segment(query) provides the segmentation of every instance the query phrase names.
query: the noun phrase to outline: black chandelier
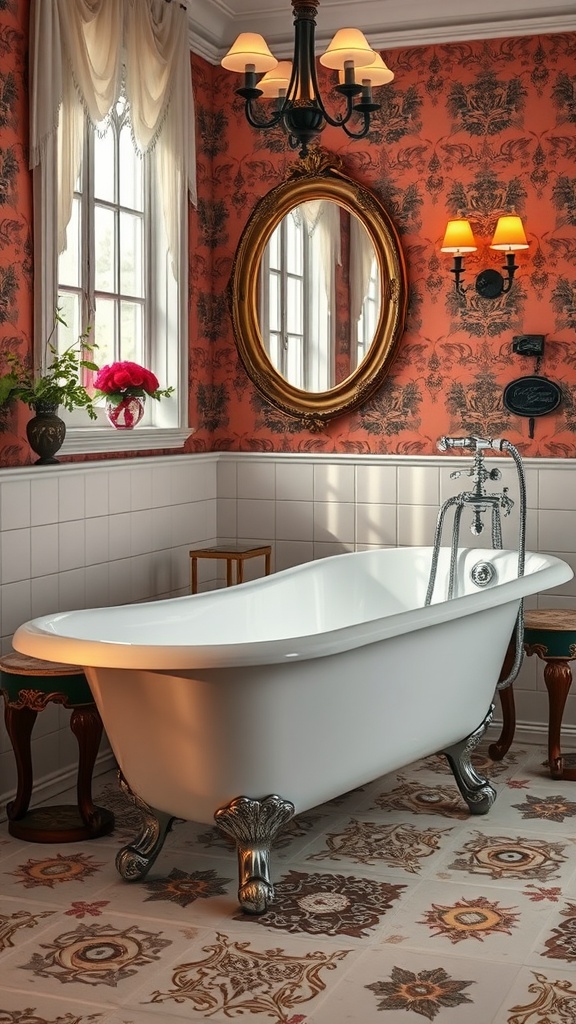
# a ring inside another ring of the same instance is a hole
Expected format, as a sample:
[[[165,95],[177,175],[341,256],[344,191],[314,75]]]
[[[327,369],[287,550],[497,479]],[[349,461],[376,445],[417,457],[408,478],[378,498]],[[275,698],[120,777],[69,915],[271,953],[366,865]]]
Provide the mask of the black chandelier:
[[[244,98],[246,118],[252,127],[267,131],[280,125],[284,127],[291,148],[300,148],[300,156],[306,156],[310,142],[322,132],[326,124],[342,128],[350,138],[360,139],[366,136],[370,128],[371,115],[382,106],[373,100],[372,89],[390,83],[395,77],[377,52],[371,48],[362,32],[356,29],[339,29],[327,49],[319,58],[321,65],[339,72],[339,83],[334,87],[346,100],[345,110],[332,116],[327,110],[319,89],[315,59],[315,37],[316,15],[320,0],[291,0],[294,16],[295,36],[293,61],[278,61],[272,54],[262,36],[255,33],[241,33],[220,63],[225,69],[244,74],[244,85],[235,92]],[[266,119],[262,105],[255,103],[261,98],[275,100],[275,111]],[[355,129],[348,126],[352,117],[359,126]]]

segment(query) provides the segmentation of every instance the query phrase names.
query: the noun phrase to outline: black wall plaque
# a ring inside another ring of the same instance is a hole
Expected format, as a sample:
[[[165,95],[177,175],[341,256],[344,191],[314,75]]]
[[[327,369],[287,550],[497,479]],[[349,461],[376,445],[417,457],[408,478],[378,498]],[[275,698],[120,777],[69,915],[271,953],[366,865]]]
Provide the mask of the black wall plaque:
[[[562,393],[560,387],[554,382],[544,377],[536,376],[525,376],[512,381],[504,388],[503,402],[506,409],[515,414],[529,418],[529,437],[534,438],[534,418],[551,412],[557,408],[562,399]]]
[[[505,387],[503,399],[505,407],[514,414],[531,418],[543,415],[556,409],[561,402],[562,394],[560,387],[554,382],[544,377],[534,376],[525,376],[512,381]]]

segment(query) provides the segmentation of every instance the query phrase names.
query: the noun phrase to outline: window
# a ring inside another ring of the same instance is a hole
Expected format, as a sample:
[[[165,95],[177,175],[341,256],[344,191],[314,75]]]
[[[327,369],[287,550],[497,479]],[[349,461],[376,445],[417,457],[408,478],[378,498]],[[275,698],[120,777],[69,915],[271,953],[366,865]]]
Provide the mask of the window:
[[[319,392],[331,388],[333,378],[332,355],[332,321],[328,299],[332,286],[331,276],[325,265],[325,256],[322,251],[322,236],[305,207],[318,207],[318,204],[309,203],[294,209],[279,224],[271,236],[262,260],[262,281],[267,282],[261,290],[262,318],[265,347],[273,366],[291,385],[306,391]]]
[[[366,355],[375,337],[380,309],[380,283],[377,262],[375,256],[371,263],[370,275],[366,284],[366,292],[362,304],[361,314],[358,321],[357,330],[357,357],[355,366],[359,366]]]
[[[90,329],[89,339],[97,345],[93,359],[99,366],[118,359],[131,359],[150,367],[163,387],[175,387],[172,397],[147,403],[146,417],[136,430],[118,435],[106,422],[103,408],[96,424],[81,410],[61,413],[68,423],[63,453],[180,447],[191,433],[187,427],[188,197],[195,203],[194,117],[185,5],[149,1],[100,5],[70,4],[57,0],[31,0],[31,163],[34,168],[35,327],[35,363],[40,368],[46,358],[45,343],[53,328],[55,307],[60,306],[67,327],[58,326],[56,344],[60,352]],[[57,41],[53,48],[45,47],[46,37]]]

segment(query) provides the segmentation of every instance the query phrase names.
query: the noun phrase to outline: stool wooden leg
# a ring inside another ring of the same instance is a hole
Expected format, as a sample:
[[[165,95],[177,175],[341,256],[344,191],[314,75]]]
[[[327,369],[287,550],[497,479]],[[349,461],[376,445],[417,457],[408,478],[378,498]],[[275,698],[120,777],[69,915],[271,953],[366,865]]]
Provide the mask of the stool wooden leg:
[[[233,557],[228,557],[226,560],[226,584],[229,588],[233,583],[232,567],[233,561]]]
[[[511,685],[499,691],[503,720],[501,733],[497,741],[491,744],[488,749],[489,758],[496,761],[503,759],[513,740],[515,729],[515,708],[513,686]],[[500,680],[506,679],[510,672],[514,663],[515,653],[515,645],[513,641],[508,648],[500,676]]]
[[[242,584],[244,577],[244,560],[239,558],[236,562],[236,580],[237,584]]]
[[[14,800],[8,803],[6,810],[9,821],[18,820],[26,814],[29,806],[32,792],[33,780],[31,749],[31,734],[37,716],[37,712],[27,707],[14,708],[6,704],[5,711],[5,723],[7,732],[13,748],[17,770],[17,792]]]
[[[265,555],[265,575],[270,575],[271,571],[271,552],[267,552]]]
[[[198,590],[198,576],[197,567],[198,561],[197,557],[191,557],[191,593],[196,594]]]
[[[79,754],[77,784],[77,800],[80,816],[85,825],[91,828],[100,826],[101,810],[94,805],[91,792],[93,770],[102,736],[103,728],[99,713],[95,707],[80,707],[73,709],[70,719],[70,727],[78,742]]]
[[[550,773],[553,778],[558,779],[563,778],[576,779],[576,768],[565,771],[560,746],[560,735],[563,712],[572,680],[572,674],[568,661],[545,659],[544,679],[549,695],[548,757]]]

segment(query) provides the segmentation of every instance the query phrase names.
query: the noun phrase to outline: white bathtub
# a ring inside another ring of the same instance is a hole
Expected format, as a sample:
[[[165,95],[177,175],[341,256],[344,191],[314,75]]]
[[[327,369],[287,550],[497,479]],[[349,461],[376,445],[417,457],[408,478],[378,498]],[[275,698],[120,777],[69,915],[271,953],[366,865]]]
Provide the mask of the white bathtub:
[[[146,815],[141,837],[119,854],[117,865],[125,878],[142,877],[153,863],[174,817],[212,823],[214,819],[237,840],[241,869],[241,901],[247,910],[262,911],[271,892],[269,880],[255,893],[254,878],[267,875],[266,852],[275,830],[289,817],[436,751],[447,753],[461,791],[473,812],[485,813],[495,797],[491,786],[473,772],[469,754],[489,722],[492,699],[522,598],[567,581],[573,575],[569,565],[553,557],[527,552],[524,578],[517,579],[517,553],[469,548],[458,553],[457,597],[446,601],[449,549],[441,550],[433,604],[424,608],[432,548],[404,548],[344,554],[309,563],[231,589],[144,604],[58,613],[27,622],[14,634],[14,648],[30,656],[83,665],[121,772]],[[494,580],[481,590],[470,580],[471,567],[487,560],[497,569]]]

